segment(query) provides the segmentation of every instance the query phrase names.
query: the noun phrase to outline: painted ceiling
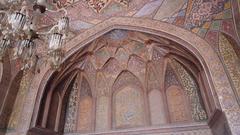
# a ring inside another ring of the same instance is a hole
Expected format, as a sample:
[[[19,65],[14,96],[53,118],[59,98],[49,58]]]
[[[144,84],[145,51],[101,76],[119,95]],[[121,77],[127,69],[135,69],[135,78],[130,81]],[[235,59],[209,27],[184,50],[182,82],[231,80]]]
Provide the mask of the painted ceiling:
[[[127,17],[142,18],[151,19],[166,22],[188,30],[194,33],[203,38],[208,42],[216,49],[218,44],[219,38],[219,33],[223,32],[231,36],[235,39],[238,39],[237,33],[240,33],[239,31],[235,31],[234,20],[234,16],[232,8],[232,4],[236,4],[233,7],[238,5],[240,2],[233,0],[234,1],[228,0],[60,0],[56,2],[56,4],[48,8],[57,9],[55,8],[67,7],[68,15],[70,19],[70,28],[69,39],[70,39],[90,28],[112,17],[121,16]],[[48,28],[56,23],[58,19],[63,14],[59,13],[47,13],[47,15],[42,16],[39,21],[41,28]],[[236,14],[240,14],[240,10],[236,10]],[[240,17],[235,16],[235,19],[239,19]]]

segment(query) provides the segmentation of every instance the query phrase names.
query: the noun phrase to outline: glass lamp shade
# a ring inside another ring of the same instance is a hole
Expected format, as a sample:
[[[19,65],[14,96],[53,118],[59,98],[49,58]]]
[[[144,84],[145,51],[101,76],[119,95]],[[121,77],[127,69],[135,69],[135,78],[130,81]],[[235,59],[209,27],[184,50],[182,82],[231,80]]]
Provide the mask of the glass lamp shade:
[[[20,0],[8,0],[6,1],[10,4],[15,4],[19,3]]]
[[[49,51],[56,50],[60,49],[62,45],[63,41],[63,35],[59,33],[53,33],[50,38],[49,43]]]
[[[59,33],[53,33],[51,36],[49,43],[49,50],[48,55],[50,56],[50,60],[52,64],[52,67],[55,69],[57,69],[60,65],[62,61],[63,52],[62,51],[62,47],[61,49],[63,42],[63,35]]]
[[[56,69],[59,68],[60,64],[61,66],[63,54],[62,50],[58,49],[60,50],[56,50],[52,51],[49,53],[50,59],[51,64],[52,68]]]
[[[62,17],[58,22],[58,27],[60,32],[67,32],[69,27],[69,18],[67,17]]]
[[[5,14],[1,13],[0,14],[0,24],[1,22],[0,26],[3,22],[4,24],[6,20]]]
[[[17,56],[23,59],[24,60],[32,59],[30,58],[32,57],[34,53],[36,48],[34,43],[33,41],[29,39],[24,39],[26,40],[22,40],[18,46],[17,51]]]
[[[9,23],[11,24],[13,30],[16,31],[22,30],[26,22],[27,18],[25,14],[18,12],[16,12],[12,14],[9,19]]]
[[[1,41],[0,39],[0,61],[2,59],[6,52],[8,47],[10,46],[10,40],[5,38],[4,37]]]

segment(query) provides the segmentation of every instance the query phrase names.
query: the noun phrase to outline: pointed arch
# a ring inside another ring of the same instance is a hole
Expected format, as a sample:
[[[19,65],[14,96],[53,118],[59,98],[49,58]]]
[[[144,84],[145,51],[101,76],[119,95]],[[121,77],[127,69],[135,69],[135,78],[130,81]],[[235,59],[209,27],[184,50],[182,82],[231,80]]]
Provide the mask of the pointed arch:
[[[131,72],[127,71],[122,71],[124,72],[120,73],[113,86],[112,108],[112,115],[113,119],[112,120],[112,124],[113,128],[117,128],[136,127],[145,125],[145,112],[146,114],[144,107],[145,106],[144,99],[144,91],[142,88],[141,83]]]
[[[93,124],[92,126],[93,121],[94,111],[94,101],[92,88],[88,78],[87,77],[86,73],[82,72],[84,71],[79,71],[75,78],[68,87],[70,88],[67,91],[68,95],[64,98],[68,98],[68,100],[64,100],[65,102],[61,104],[67,108],[63,107],[63,115],[66,115],[65,120],[61,122],[66,124],[64,124],[64,129],[58,129],[60,130],[64,130],[63,132],[67,133],[78,132],[76,131],[83,133],[91,131],[93,128]]]
[[[136,76],[131,72],[127,70],[123,70],[117,77],[115,80],[113,85],[112,88],[113,93],[117,90],[122,88],[123,87],[127,85],[135,85],[141,88],[143,88],[142,85],[142,84],[137,76]]]
[[[46,86],[43,87],[44,90],[45,88],[44,94],[40,108],[39,107],[40,111],[37,118],[38,123],[36,123],[40,126],[51,129],[52,131],[56,131],[56,133],[59,129],[63,130],[63,128],[61,128],[65,125],[59,125],[61,124],[61,120],[65,118],[65,115],[62,114],[62,109],[66,108],[65,107],[64,104],[63,104],[66,99],[67,101],[68,94],[70,90],[69,89],[76,75],[77,71],[75,70],[65,75],[64,75],[62,79],[58,82],[55,82],[57,72],[53,73],[52,74],[51,72],[52,76],[47,82]],[[55,96],[58,95],[60,96]]]
[[[56,132],[60,130],[62,133],[64,129],[63,127],[64,127],[63,121],[65,121],[66,101],[68,101],[69,93],[70,95],[72,85],[77,75],[78,71],[73,71],[70,75],[66,77],[55,86],[53,87],[50,86],[50,90],[49,91],[45,91],[46,96],[45,100],[42,104],[42,106],[44,109],[44,111],[41,117],[39,117],[40,121],[41,121],[41,125],[46,127],[47,128],[51,129]],[[52,81],[48,82],[51,83],[51,82]]]
[[[233,95],[232,90],[230,86],[222,65],[217,55],[207,42],[201,38],[185,30],[169,24],[151,20],[147,19],[136,18],[122,17],[114,17],[94,27],[82,33],[73,40],[69,41],[66,49],[67,53],[64,59],[67,61],[69,57],[75,53],[80,49],[98,37],[114,29],[121,29],[134,30],[149,33],[167,38],[179,43],[183,47],[191,52],[197,57],[204,69],[204,74],[206,74],[208,82],[212,84],[210,90],[211,90],[210,95],[213,100],[215,109],[220,109],[220,105],[223,110],[227,112],[229,110],[238,108],[235,98]],[[34,84],[32,84],[33,91],[28,95],[35,95],[37,90],[40,85],[39,81],[42,76],[49,68],[42,66],[44,72],[34,77]],[[32,112],[25,112],[30,115],[23,126],[26,131],[29,127],[29,124],[31,120]],[[228,117],[228,122],[233,120],[232,116],[234,112],[223,113]],[[225,100],[223,100],[219,97],[223,96],[223,91],[228,91],[225,96],[230,97]],[[34,106],[34,101],[36,99],[29,99],[29,103],[33,102],[32,104],[27,105],[28,108]],[[233,125],[229,125],[234,134],[236,131],[237,127]],[[213,95],[216,95],[220,98],[214,98]]]

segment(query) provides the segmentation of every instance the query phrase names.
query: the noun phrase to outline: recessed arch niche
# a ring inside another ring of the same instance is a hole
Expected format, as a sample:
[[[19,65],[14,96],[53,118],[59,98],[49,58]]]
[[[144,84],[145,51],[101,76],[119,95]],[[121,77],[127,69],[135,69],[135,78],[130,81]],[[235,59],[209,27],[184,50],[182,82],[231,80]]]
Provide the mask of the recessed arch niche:
[[[113,90],[112,103],[112,127],[116,129],[122,128],[135,127],[143,126],[146,124],[145,119],[146,111],[145,113],[144,100],[144,91],[141,85],[141,83],[133,74],[128,71],[123,71],[118,77],[113,87],[112,92]]]
[[[204,74],[204,70],[197,58],[185,48],[177,43],[165,38],[139,32],[127,30],[118,30],[119,35],[113,30],[90,43],[83,48],[79,50],[63,63],[63,65],[56,75],[52,78],[51,87],[45,88],[46,99],[41,101],[41,107],[45,110],[39,113],[37,126],[50,130],[54,133],[63,134],[80,133],[97,133],[113,131],[120,131],[123,129],[137,129],[140,127],[150,128],[155,127],[159,128],[159,133],[163,132],[161,126],[179,124],[183,126],[183,130],[188,130],[187,125],[199,126],[210,131],[210,128],[207,122],[217,107],[216,104],[212,104],[213,96],[207,92],[211,84],[207,84],[206,77]],[[192,105],[196,105],[204,117],[200,119],[195,119],[196,114]],[[54,101],[54,94],[58,99],[54,110],[51,114],[51,101]],[[183,103],[183,108],[181,113],[177,114],[178,102]],[[196,100],[192,100],[192,95],[188,95],[188,91],[192,91]],[[82,81],[86,84],[84,89],[80,89]],[[58,97],[53,93],[58,90]],[[115,34],[113,39],[108,35]],[[178,70],[179,64],[182,70]],[[175,119],[177,115],[181,119]],[[188,80],[182,79],[187,76]],[[83,97],[80,93],[85,93]],[[47,126],[50,122],[52,126]],[[58,114],[52,117],[53,114]],[[195,89],[188,89],[193,87]],[[84,92],[80,91],[88,90]]]
[[[78,103],[78,108],[77,113],[78,111],[77,124],[77,131],[81,131],[85,132],[93,130],[92,129],[92,125],[93,103],[93,98],[90,85],[86,77],[82,76],[80,82],[79,94]]]

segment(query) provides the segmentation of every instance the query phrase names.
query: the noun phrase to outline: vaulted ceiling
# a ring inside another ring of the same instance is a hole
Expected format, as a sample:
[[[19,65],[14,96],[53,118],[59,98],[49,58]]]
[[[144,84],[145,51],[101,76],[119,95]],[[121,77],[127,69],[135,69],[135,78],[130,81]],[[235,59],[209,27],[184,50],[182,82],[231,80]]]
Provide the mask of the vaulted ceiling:
[[[129,17],[149,19],[166,22],[183,28],[192,32],[203,38],[213,46],[217,51],[218,39],[219,33],[223,32],[229,35],[235,39],[238,39],[238,35],[239,31],[235,30],[234,23],[238,23],[234,19],[238,20],[239,18],[240,11],[236,10],[231,10],[236,6],[240,3],[240,2],[228,0],[61,0],[57,1],[49,1],[52,5],[47,8],[54,9],[60,8],[62,7],[66,7],[70,21],[70,27],[69,40],[73,38],[77,35],[112,17]],[[43,15],[39,20],[40,28],[45,29],[49,28],[55,24],[60,17],[61,17],[62,13],[49,13],[48,11],[47,15]],[[39,51],[44,51],[44,48],[40,47]]]
[[[55,8],[66,7],[68,11],[69,16],[71,20],[70,23],[71,30],[75,35],[98,24],[109,18],[119,16],[132,17],[153,19],[170,23],[189,30],[203,37],[209,33],[212,37],[216,35],[216,31],[223,30],[231,34],[236,36],[236,33],[231,32],[231,29],[234,29],[233,24],[231,6],[231,0],[75,0],[60,0],[54,5],[48,8]],[[50,13],[47,15],[42,17],[40,23],[42,27],[46,27],[52,25],[60,16],[60,14],[54,13]],[[207,32],[210,30],[214,30],[214,32]]]
[[[188,30],[207,40],[214,48],[218,43],[218,37],[220,32],[223,32],[231,36],[235,39],[239,39],[240,29],[240,12],[239,8],[240,2],[236,0],[47,0],[49,4],[47,8],[52,9],[58,9],[64,7],[67,9],[70,20],[70,27],[69,40],[79,34],[112,17],[129,17],[149,19],[166,22]],[[47,12],[47,14],[42,15],[39,19],[39,28],[45,30],[56,24],[58,19],[62,16],[63,13],[53,13]],[[0,0],[0,8],[3,7],[2,3],[5,0]],[[28,1],[32,2],[35,0],[30,0]]]

